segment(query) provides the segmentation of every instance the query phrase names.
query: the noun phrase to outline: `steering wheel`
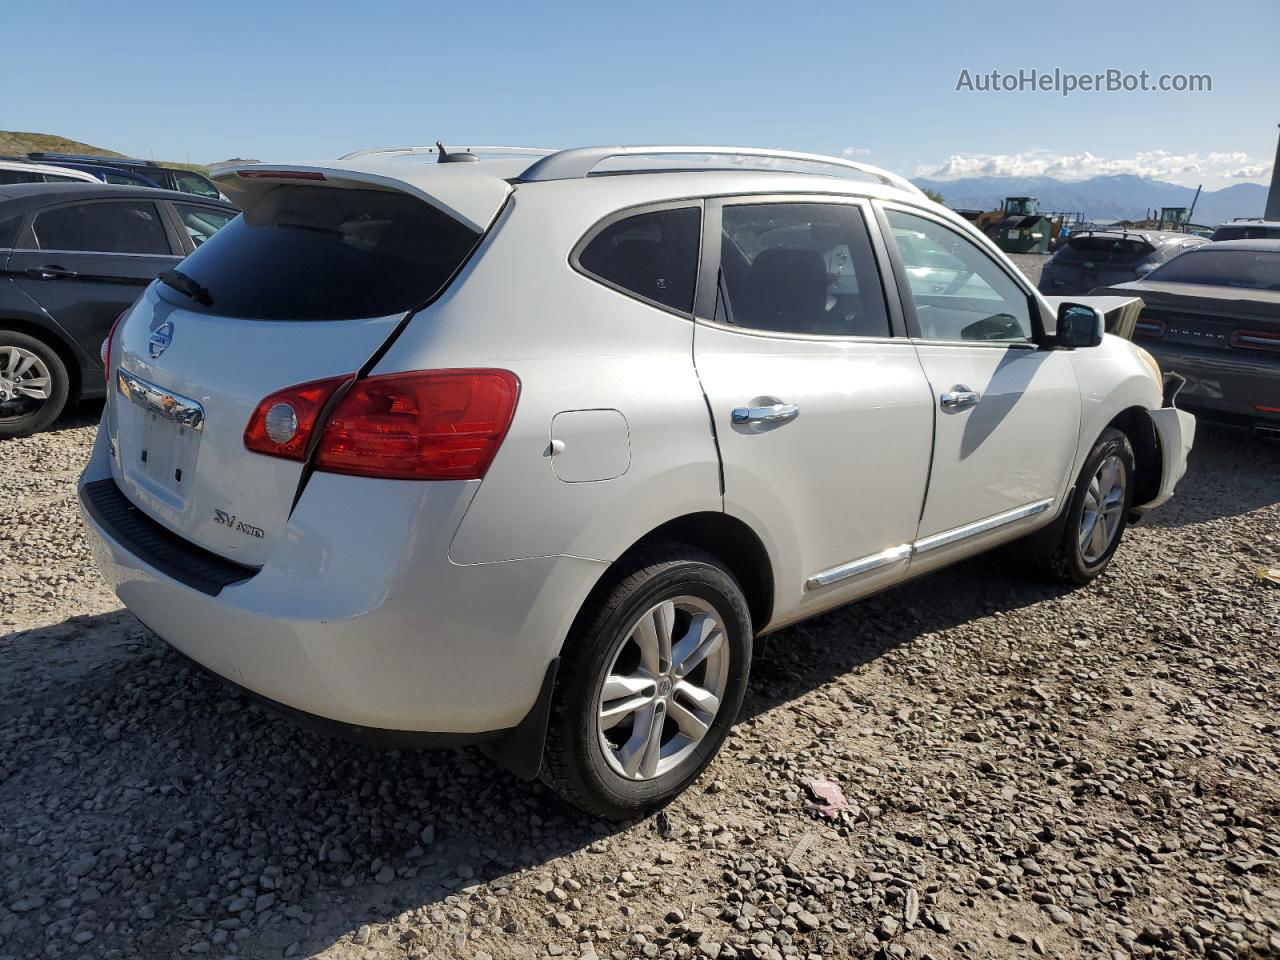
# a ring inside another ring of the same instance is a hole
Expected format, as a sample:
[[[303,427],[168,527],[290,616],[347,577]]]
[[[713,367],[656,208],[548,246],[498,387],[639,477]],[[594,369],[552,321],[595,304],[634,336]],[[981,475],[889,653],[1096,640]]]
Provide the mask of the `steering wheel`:
[[[974,275],[974,271],[958,271],[955,278],[947,286],[943,292],[943,295],[952,295],[967,283],[970,278]]]

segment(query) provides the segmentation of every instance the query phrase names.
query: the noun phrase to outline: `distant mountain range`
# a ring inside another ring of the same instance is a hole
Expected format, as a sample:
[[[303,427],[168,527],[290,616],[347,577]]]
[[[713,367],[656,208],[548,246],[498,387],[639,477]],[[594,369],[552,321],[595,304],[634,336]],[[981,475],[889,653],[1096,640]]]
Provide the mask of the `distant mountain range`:
[[[1135,175],[1113,175],[1074,181],[1065,181],[1047,177],[978,177],[942,181],[916,177],[912,182],[942,195],[947,206],[956,209],[996,209],[1007,196],[1033,196],[1039,198],[1039,208],[1044,211],[1081,211],[1086,219],[1100,221],[1143,218],[1148,209],[1169,206],[1190,206],[1195,189]],[[1193,222],[1210,226],[1238,217],[1260,217],[1264,211],[1268,187],[1260,184],[1240,183],[1215,191],[1202,191],[1194,211]]]

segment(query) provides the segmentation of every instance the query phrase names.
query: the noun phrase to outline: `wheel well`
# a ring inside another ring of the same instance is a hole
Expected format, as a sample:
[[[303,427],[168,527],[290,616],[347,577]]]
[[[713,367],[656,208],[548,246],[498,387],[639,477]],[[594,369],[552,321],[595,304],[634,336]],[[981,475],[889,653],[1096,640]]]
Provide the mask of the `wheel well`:
[[[59,335],[40,325],[20,319],[0,318],[0,329],[6,329],[25,334],[41,341],[57,353],[63,363],[69,377],[69,391],[68,402],[75,402],[79,395],[81,386],[81,373],[80,362],[71,346]]]
[[[1107,426],[1120,430],[1127,436],[1134,453],[1137,476],[1133,501],[1136,506],[1154,500],[1159,493],[1163,463],[1157,433],[1151,419],[1142,407],[1132,407],[1122,411]]]
[[[623,555],[660,543],[677,542],[706,551],[719,559],[730,571],[743,589],[755,630],[762,629],[771,619],[774,597],[772,566],[766,549],[754,531],[743,521],[723,513],[703,512],[683,516],[669,521],[656,528],[631,546]]]

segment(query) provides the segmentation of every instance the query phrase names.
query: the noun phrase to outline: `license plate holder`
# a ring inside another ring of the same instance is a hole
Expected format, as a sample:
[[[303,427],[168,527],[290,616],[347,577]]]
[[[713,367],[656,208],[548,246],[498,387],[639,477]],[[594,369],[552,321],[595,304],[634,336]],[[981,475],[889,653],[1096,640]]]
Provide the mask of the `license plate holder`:
[[[144,491],[174,511],[184,512],[193,485],[196,461],[204,426],[204,410],[198,402],[148,382],[122,370],[117,372],[117,392],[128,402],[120,405],[117,418],[120,458],[126,477]]]

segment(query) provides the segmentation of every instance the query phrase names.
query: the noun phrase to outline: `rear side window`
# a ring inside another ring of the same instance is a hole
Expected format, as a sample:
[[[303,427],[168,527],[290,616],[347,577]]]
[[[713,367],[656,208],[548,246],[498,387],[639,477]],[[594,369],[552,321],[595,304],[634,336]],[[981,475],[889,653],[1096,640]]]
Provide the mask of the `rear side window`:
[[[402,193],[376,190],[284,185],[267,192],[254,207],[219,229],[181,264],[180,270],[207,288],[213,303],[206,310],[219,315],[270,320],[337,320],[386,316],[412,310],[434,297],[464,261],[481,234],[425,202]],[[184,307],[206,309],[184,300]]]
[[[577,257],[578,265],[589,274],[628,293],[684,313],[691,313],[697,272],[701,216],[697,206],[640,213],[611,223],[594,236]]]
[[[734,325],[777,332],[837,336],[889,336],[890,329],[880,277],[861,210],[852,205],[812,203],[726,204],[722,214],[721,276],[717,318]]]
[[[142,201],[99,201],[56,208],[38,213],[33,222],[33,229],[39,249],[93,252],[168,255],[171,251],[158,209],[154,203]]]
[[[1153,253],[1155,248],[1145,241],[1137,238],[1123,238],[1092,236],[1077,236],[1069,239],[1066,245],[1058,252],[1057,259],[1063,262],[1080,262],[1085,261],[1110,264],[1129,263],[1139,260]]]
[[[173,174],[178,188],[180,191],[216,199],[220,196],[219,192],[213,184],[198,174],[178,171]]]
[[[35,182],[41,182],[40,174],[29,171],[0,169],[0,184],[17,184]]]

